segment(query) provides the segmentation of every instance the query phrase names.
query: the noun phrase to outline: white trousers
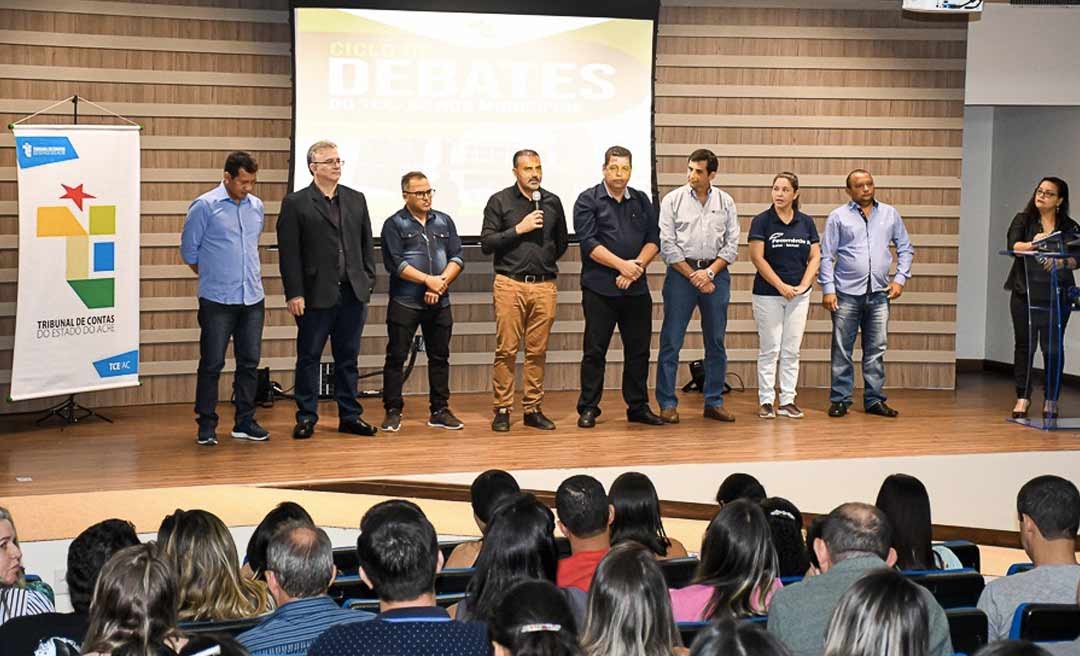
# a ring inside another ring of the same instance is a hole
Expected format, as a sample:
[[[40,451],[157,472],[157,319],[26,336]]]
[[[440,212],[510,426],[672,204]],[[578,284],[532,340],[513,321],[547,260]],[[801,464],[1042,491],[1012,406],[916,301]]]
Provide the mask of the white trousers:
[[[780,379],[780,406],[794,403],[799,372],[800,349],[810,306],[810,293],[804,293],[790,300],[782,296],[752,295],[752,306],[759,338],[759,350],[757,365],[759,404],[770,404],[774,402],[777,362],[779,357]]]

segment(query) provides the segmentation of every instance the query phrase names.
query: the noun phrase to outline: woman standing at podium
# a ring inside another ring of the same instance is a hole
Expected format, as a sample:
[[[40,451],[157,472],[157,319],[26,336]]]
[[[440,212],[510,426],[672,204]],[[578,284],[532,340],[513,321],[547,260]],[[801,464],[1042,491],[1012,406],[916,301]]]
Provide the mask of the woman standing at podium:
[[[1054,232],[1080,232],[1080,226],[1069,217],[1068,184],[1060,178],[1049,176],[1041,179],[1025,208],[1015,216],[1009,227],[1007,235],[1007,247],[1013,251],[1030,252],[1037,250],[1034,243]],[[1045,294],[1050,282],[1048,275],[1033,268],[1029,273],[1032,278],[1030,290],[1023,256],[1016,256],[1004,287],[1011,292],[1010,308],[1014,332],[1014,372],[1017,399],[1012,414],[1013,418],[1026,417],[1030,406],[1032,381],[1028,376],[1034,355],[1030,347],[1028,307],[1029,293]],[[1049,343],[1049,323],[1047,314],[1039,313],[1032,317],[1030,329],[1035,331],[1045,365]],[[1074,257],[1062,261],[1058,274],[1063,289],[1075,284],[1073,270],[1078,267]],[[1047,399],[1044,406],[1044,418],[1056,418],[1056,402]],[[1061,357],[1058,365],[1061,370],[1064,361]],[[1068,318],[1067,313],[1063,318],[1063,327]]]

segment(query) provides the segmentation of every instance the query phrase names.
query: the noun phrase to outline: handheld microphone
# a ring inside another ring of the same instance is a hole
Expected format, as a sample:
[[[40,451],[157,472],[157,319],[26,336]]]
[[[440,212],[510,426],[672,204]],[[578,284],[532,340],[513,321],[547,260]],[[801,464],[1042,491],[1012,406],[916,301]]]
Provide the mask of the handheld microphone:
[[[534,210],[540,210],[540,206],[541,194],[538,190],[531,193],[531,198],[534,203]]]

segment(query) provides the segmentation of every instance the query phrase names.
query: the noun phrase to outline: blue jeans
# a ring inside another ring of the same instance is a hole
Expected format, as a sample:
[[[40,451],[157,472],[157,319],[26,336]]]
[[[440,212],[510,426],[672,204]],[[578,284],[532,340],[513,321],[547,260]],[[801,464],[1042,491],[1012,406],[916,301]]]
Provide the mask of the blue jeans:
[[[833,314],[833,333],[831,347],[831,379],[830,402],[852,403],[854,380],[853,351],[857,332],[862,329],[862,368],[864,384],[863,402],[865,409],[886,400],[883,390],[885,379],[884,359],[887,343],[887,326],[889,314],[889,303],[886,291],[861,295],[850,295],[837,292],[838,308]]]
[[[262,334],[264,322],[264,300],[251,305],[218,303],[199,297],[198,321],[200,328],[200,356],[197,373],[195,410],[199,427],[212,430],[217,426],[219,418],[216,409],[220,374],[224,366],[227,346],[232,337],[236,365],[233,384],[235,399],[235,426],[241,426],[254,417],[257,382],[257,369],[260,359]]]
[[[683,344],[687,327],[696,306],[700,310],[702,333],[705,350],[705,360],[704,401],[706,406],[721,406],[723,402],[722,393],[726,375],[727,359],[724,343],[730,294],[730,274],[726,269],[716,276],[713,282],[716,289],[712,294],[704,294],[698,291],[685,276],[669,267],[663,285],[664,310],[656,379],[656,397],[661,409],[677,407],[678,401],[675,392],[680,350]]]

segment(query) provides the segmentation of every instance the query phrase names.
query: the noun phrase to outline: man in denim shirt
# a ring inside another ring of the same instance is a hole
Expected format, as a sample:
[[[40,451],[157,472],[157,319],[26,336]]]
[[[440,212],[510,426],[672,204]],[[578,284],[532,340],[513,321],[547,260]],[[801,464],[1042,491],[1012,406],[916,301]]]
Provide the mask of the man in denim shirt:
[[[822,238],[819,280],[823,290],[823,305],[833,316],[833,332],[831,348],[831,382],[829,416],[842,418],[851,404],[854,384],[853,350],[857,333],[862,326],[864,409],[869,414],[895,418],[899,413],[885,403],[883,388],[885,380],[884,358],[887,342],[887,326],[890,301],[900,297],[910,276],[914,251],[902,219],[895,208],[876,200],[873,176],[865,170],[857,169],[847,175],[846,190],[852,201],[830,212]],[[896,244],[897,268],[891,283],[888,275],[892,260],[889,244]]]
[[[392,433],[399,430],[404,402],[402,397],[403,367],[418,325],[423,335],[428,363],[430,414],[428,426],[453,430],[461,429],[464,425],[449,409],[449,348],[453,322],[448,287],[463,270],[462,245],[453,221],[448,215],[432,210],[433,189],[424,173],[413,171],[403,175],[401,182],[405,206],[383,223],[381,239],[384,266],[391,275],[387,319],[388,342],[384,370],[383,400],[386,416],[381,428]]]
[[[255,421],[255,400],[264,316],[264,294],[258,245],[264,223],[264,208],[261,200],[250,193],[256,181],[257,163],[247,152],[237,151],[226,157],[222,184],[191,202],[183,228],[180,248],[182,258],[199,277],[198,291],[200,338],[200,356],[197,373],[195,410],[198,424],[197,444],[204,446],[216,445],[218,385],[230,337],[233,341],[236,364],[234,377],[235,421],[231,435],[235,438],[265,442],[270,434]]]

